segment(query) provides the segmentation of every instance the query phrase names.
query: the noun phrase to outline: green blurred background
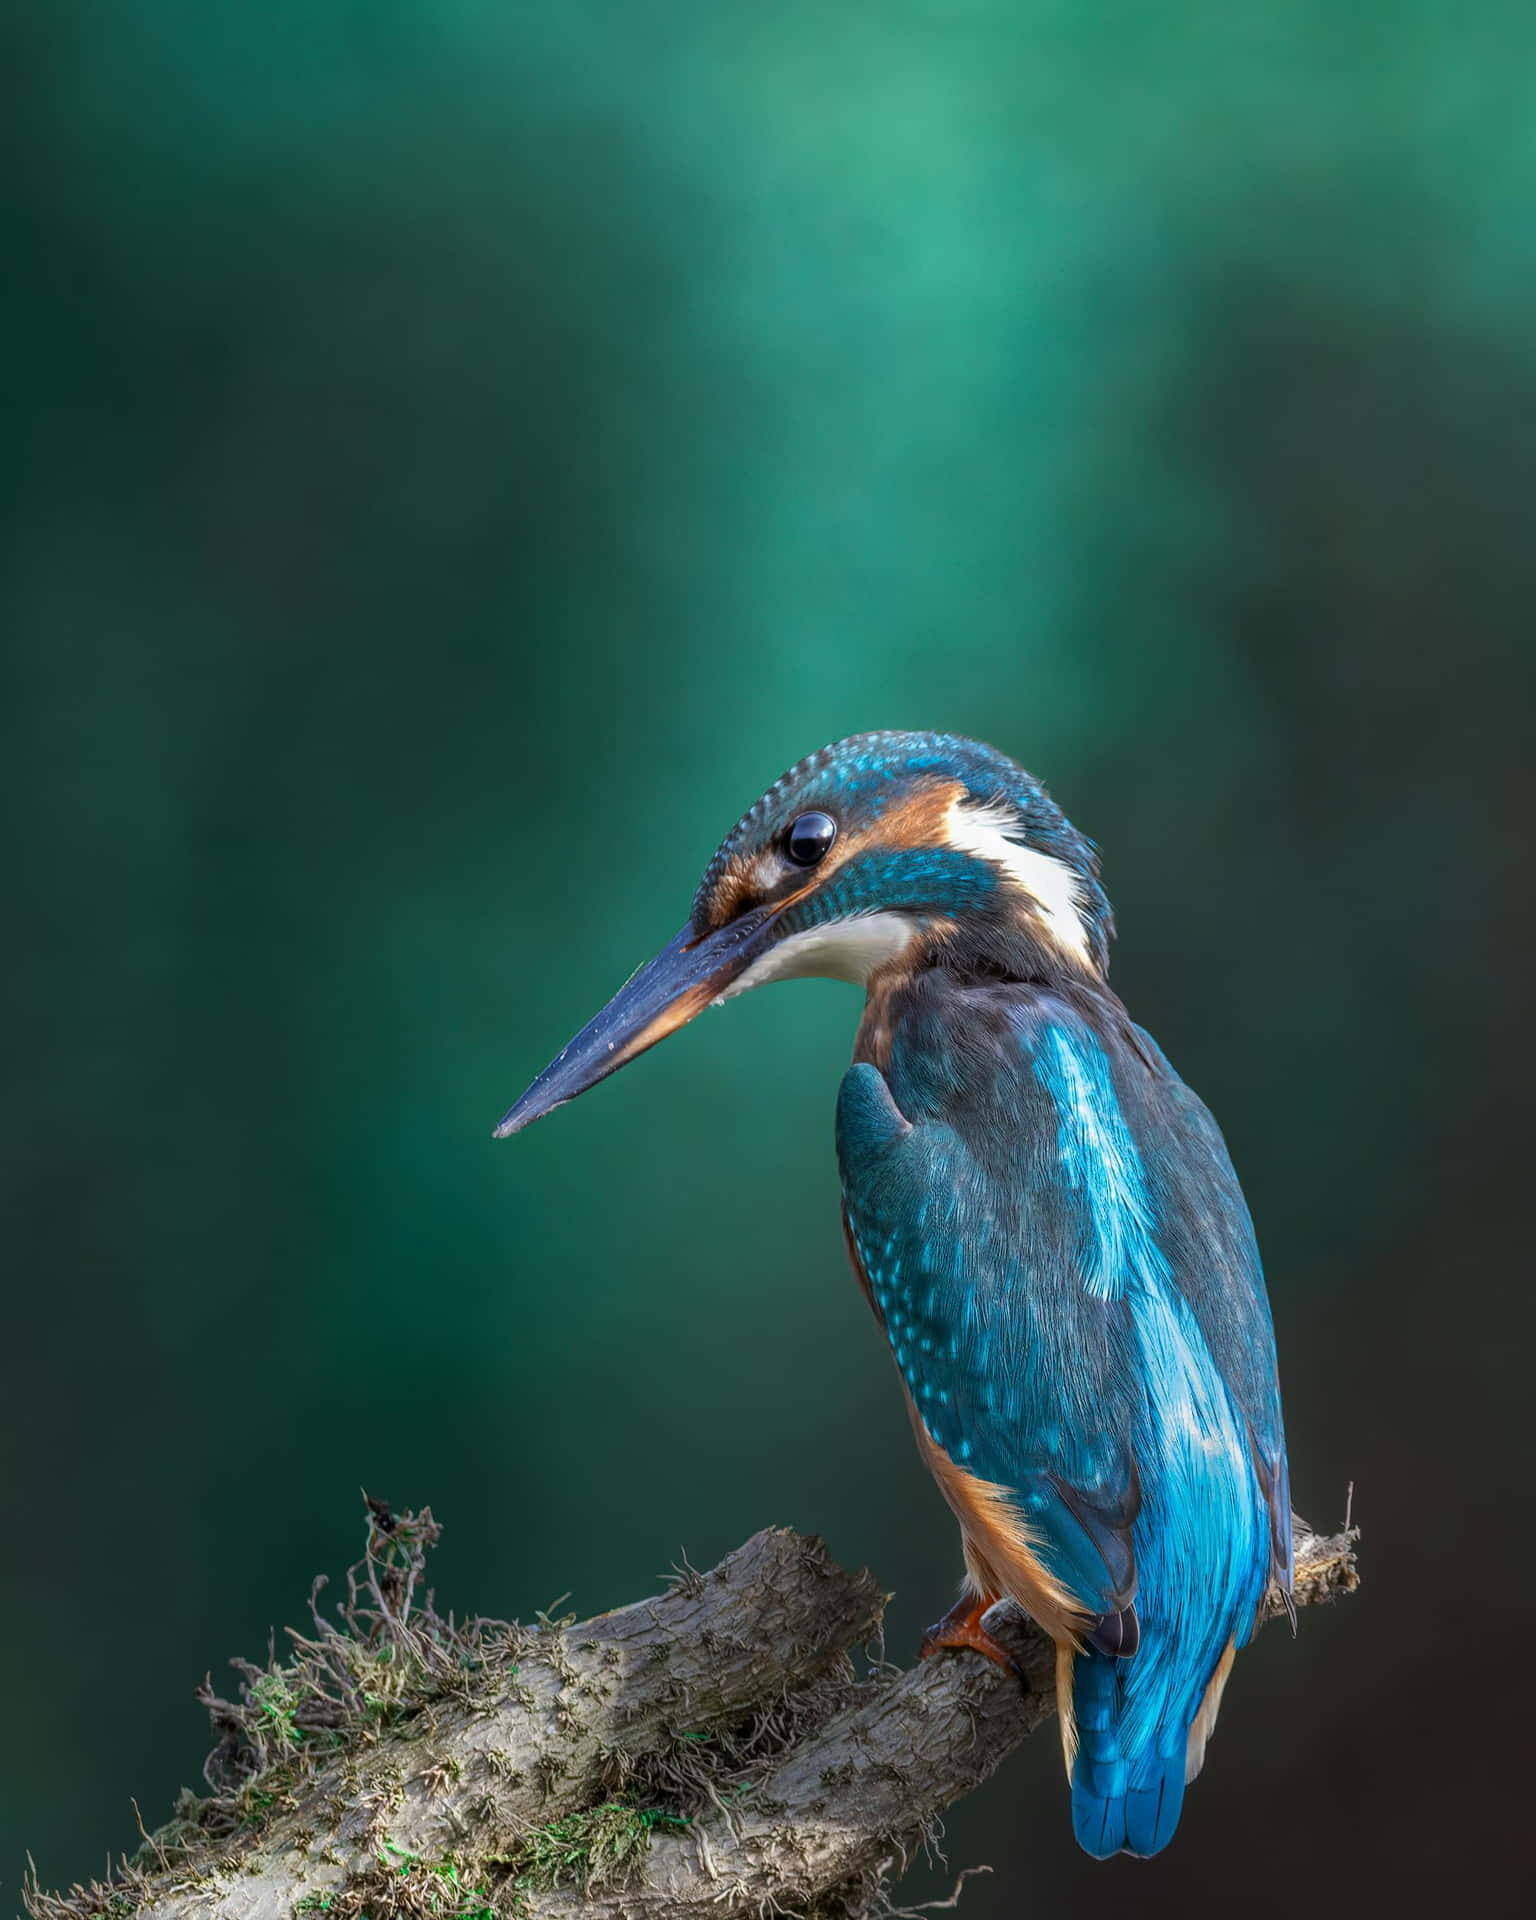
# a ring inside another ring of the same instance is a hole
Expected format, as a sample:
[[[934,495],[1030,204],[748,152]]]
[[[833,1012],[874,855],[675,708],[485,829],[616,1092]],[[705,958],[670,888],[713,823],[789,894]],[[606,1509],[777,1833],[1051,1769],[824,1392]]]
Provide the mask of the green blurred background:
[[[905,1658],[959,1573],[953,1527],[915,1459],[889,1361],[842,1263],[830,1112],[858,1012],[850,989],[809,982],[734,1004],[513,1145],[488,1130],[533,1072],[682,918],[712,845],[786,763],[841,732],[889,725],[975,732],[1029,764],[1106,849],[1120,991],[1223,1120],[1259,1224],[1280,1332],[1297,1504],[1336,1524],[1353,1478],[1368,1584],[1246,1655],[1177,1846],[1156,1862],[1095,1867],[1075,1852],[1054,1743],[1042,1738],[950,1822],[953,1866],[991,1860],[964,1913],[1289,1913],[1297,1876],[1416,1912],[1454,1897],[1509,1912],[1532,1892],[1528,1662],[1531,1282],[1528,1161],[1532,618],[1536,573],[1536,26],[1528,6],[1398,4],[582,4],[14,0],[0,17],[0,336],[6,1036],[2,1897],[32,1848],[45,1883],[91,1872],[197,1775],[207,1740],[192,1686],[300,1615],[311,1575],[353,1557],[360,1486],[444,1518],[438,1590],[454,1606],[526,1614],[569,1590],[584,1611],[647,1592],[683,1549],[701,1567],[768,1521],[815,1529],[895,1589],[890,1644]]]

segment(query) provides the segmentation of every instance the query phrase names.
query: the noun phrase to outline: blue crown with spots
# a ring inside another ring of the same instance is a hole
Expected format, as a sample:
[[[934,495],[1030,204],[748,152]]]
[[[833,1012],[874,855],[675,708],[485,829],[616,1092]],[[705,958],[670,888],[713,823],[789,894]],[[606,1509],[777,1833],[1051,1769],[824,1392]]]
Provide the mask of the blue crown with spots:
[[[733,861],[773,841],[805,810],[826,809],[845,823],[877,824],[883,814],[926,784],[959,783],[976,807],[1005,806],[1011,815],[1010,835],[1068,867],[1077,878],[1082,907],[1097,960],[1103,966],[1113,925],[1111,906],[1100,882],[1097,848],[1069,822],[1040,781],[994,746],[946,733],[879,731],[850,736],[821,748],[789,769],[748,809],[717,849],[694,897],[693,924],[702,928],[718,881]],[[963,897],[968,886],[978,905],[983,888],[973,872],[968,881],[959,870],[964,863],[946,849],[934,848],[932,860],[956,866],[955,884]],[[849,875],[849,884],[863,884],[872,902],[879,897],[879,868],[867,864],[861,876]],[[847,903],[829,897],[817,911],[826,914]]]

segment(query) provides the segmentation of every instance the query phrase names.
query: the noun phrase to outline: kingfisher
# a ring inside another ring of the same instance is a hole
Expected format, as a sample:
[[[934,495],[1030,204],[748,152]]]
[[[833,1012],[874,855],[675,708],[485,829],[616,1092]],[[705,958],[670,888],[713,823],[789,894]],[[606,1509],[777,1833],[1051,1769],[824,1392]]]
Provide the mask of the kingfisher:
[[[845,1235],[852,1266],[894,1358],[919,1452],[959,1524],[965,1573],[960,1600],[924,1637],[923,1654],[965,1647],[1012,1665],[985,1616],[1007,1596],[1055,1641],[1057,1699],[1075,1835],[1089,1855],[1155,1855],[1174,1835],[1187,1785],[1199,1773],[1231,1668],[1271,1597],[1294,1615],[1291,1513],[1274,1332],[1251,1219],[1218,1125],[1106,981],[1113,920],[1094,844],[1073,827],[1039,781],[995,748],[955,735],[885,731],[847,737],[798,762],[746,811],[710,860],[683,928],[542,1071],[494,1131],[506,1138],[591,1087],[712,1006],[770,980],[821,975],[862,984],[866,1002],[835,1113]]]

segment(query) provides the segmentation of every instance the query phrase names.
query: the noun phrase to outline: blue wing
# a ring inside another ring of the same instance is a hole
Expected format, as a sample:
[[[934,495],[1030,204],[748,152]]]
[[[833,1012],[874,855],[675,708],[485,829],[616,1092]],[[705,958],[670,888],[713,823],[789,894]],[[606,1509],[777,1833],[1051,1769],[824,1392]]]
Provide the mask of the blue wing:
[[[1106,991],[1068,996],[1020,984],[964,986],[933,971],[885,1039],[880,1067],[864,1058],[844,1077],[837,1132],[849,1235],[913,1402],[933,1443],[956,1464],[1010,1492],[1034,1530],[1050,1570],[1089,1615],[1107,1616],[1134,1597],[1141,1642],[1136,1658],[1078,1660],[1076,1689],[1085,1742],[1074,1778],[1075,1818],[1091,1850],[1155,1850],[1173,1829],[1186,1773],[1197,1769],[1233,1644],[1247,1642],[1267,1580],[1290,1587],[1289,1506],[1272,1328],[1250,1220],[1220,1135],[1206,1110]]]
[[[840,1089],[837,1126],[846,1219],[855,1253],[917,1413],[935,1444],[958,1466],[1010,1492],[1044,1546],[1049,1570],[1090,1616],[1108,1615],[1130,1604],[1137,1586],[1131,1534],[1140,1496],[1131,1448],[1138,1383],[1116,1360],[1116,1330],[1100,1302],[1083,1299],[1076,1278],[1081,1256],[1081,1225],[1058,1169],[1054,1120],[1046,1097],[1027,1069],[992,1090],[1002,1108],[987,1119],[1008,1141],[1005,1168],[999,1170],[988,1138],[978,1138],[976,1110],[908,1119],[880,1070],[864,1062],[851,1068]]]
[[[1129,1032],[1148,1066],[1143,1100],[1136,1105],[1138,1131],[1151,1137],[1144,1156],[1159,1234],[1175,1283],[1187,1302],[1216,1367],[1246,1425],[1269,1520],[1272,1577],[1289,1606],[1294,1570],[1292,1514],[1274,1334],[1262,1267],[1249,1212],[1219,1128],[1203,1102],[1180,1079],[1150,1035],[1138,1027]]]

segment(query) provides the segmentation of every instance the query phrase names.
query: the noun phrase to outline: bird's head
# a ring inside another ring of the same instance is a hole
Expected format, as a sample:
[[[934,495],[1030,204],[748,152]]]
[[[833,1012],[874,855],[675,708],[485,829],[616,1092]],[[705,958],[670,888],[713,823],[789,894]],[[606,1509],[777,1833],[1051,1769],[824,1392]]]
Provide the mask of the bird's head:
[[[866,983],[932,964],[999,979],[1103,978],[1112,923],[1093,845],[1072,827],[1038,781],[994,748],[952,735],[878,731],[849,737],[807,757],[774,783],[727,834],[704,873],[687,924],[539,1074],[494,1131],[507,1137],[595,1084],[717,1002],[774,979],[822,975]]]

